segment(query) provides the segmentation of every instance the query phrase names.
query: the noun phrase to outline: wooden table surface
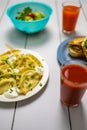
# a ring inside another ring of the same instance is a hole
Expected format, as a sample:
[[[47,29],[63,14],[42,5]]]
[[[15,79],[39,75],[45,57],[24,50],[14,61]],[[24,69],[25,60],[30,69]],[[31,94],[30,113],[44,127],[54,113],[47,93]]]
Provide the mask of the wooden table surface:
[[[41,1],[46,3],[50,5],[53,9],[53,13],[45,29],[42,31],[38,33],[32,35],[26,34],[15,29],[12,23],[6,14],[6,11],[9,6],[16,3],[24,1],[25,0],[0,0],[0,53],[1,53],[7,49],[5,45],[5,43],[9,43],[13,46],[17,48],[23,48],[32,50],[37,52],[46,59],[47,62],[49,67],[50,73],[49,80],[47,84],[42,91],[41,91],[36,95],[26,100],[19,102],[12,103],[8,103],[0,102],[0,130],[87,130],[87,91],[85,94],[80,105],[78,107],[74,108],[69,108],[61,104],[60,99],[60,67],[57,60],[57,49],[61,42],[70,37],[71,35],[66,35],[62,33],[62,4],[63,0],[38,0],[36,1]],[[72,35],[87,35],[87,0],[81,0],[82,6],[78,21],[76,28],[76,32]]]

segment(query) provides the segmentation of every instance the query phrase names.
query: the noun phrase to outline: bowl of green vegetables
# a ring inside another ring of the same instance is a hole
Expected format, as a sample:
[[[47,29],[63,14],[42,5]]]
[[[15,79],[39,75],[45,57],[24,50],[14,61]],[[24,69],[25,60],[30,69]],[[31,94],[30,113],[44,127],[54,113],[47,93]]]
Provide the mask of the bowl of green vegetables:
[[[36,33],[44,29],[46,26],[49,20],[52,13],[53,12],[52,7],[45,3],[39,2],[20,2],[22,3],[18,3],[9,7],[8,6],[7,13],[8,17],[9,17],[16,29],[17,29],[24,32],[29,34]]]

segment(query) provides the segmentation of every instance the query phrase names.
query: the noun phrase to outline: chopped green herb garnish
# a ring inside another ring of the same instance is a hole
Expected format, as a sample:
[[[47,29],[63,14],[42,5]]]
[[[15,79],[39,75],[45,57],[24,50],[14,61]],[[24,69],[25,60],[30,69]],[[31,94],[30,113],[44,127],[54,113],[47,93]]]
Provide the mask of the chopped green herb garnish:
[[[14,69],[15,68],[19,65],[15,63],[13,65]]]
[[[10,58],[6,58],[1,60],[5,62],[8,64],[9,64],[9,63],[8,59]]]
[[[33,75],[32,74],[31,79],[34,79],[35,77],[35,75]]]
[[[14,92],[12,91],[14,90],[10,89],[10,93]]]
[[[29,81],[27,80],[29,80],[28,76],[25,76],[25,80]]]
[[[32,87],[30,86],[33,84],[29,83],[28,87]]]
[[[2,73],[4,72],[0,71],[0,75],[4,74]]]
[[[41,88],[42,87],[42,83],[40,83]]]
[[[14,83],[12,82],[10,82],[11,87],[13,87]]]
[[[85,44],[85,48],[87,48],[87,38],[84,42]]]
[[[16,81],[16,73],[12,73],[11,75]]]
[[[9,68],[6,70],[9,72],[13,71]]]

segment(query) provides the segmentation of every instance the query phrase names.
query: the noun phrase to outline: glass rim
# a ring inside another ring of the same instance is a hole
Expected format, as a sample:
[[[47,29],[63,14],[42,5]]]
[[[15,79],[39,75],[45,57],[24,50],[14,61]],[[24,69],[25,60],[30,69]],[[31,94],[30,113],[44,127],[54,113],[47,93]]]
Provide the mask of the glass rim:
[[[85,87],[87,84],[87,82],[81,82],[83,83],[78,82],[74,82],[69,80],[62,74],[62,70],[65,66],[72,65],[78,65],[82,67],[86,67],[84,68],[87,69],[87,63],[85,61],[79,60],[68,60],[66,61],[62,64],[60,68],[61,70],[61,78],[62,78],[67,82],[68,82],[70,85],[71,83],[74,88],[78,88],[73,86],[77,86],[80,85],[81,87]],[[75,63],[72,63],[73,62]]]
[[[74,1],[72,0],[68,1],[69,0],[62,2],[62,5],[63,7],[69,5],[74,5],[80,8],[82,7],[82,5],[80,1]]]

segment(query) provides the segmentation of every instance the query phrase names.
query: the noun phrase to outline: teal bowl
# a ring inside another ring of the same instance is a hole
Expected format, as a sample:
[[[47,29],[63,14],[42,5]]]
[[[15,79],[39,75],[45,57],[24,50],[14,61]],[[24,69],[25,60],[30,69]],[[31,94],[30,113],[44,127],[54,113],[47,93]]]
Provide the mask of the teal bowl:
[[[23,2],[16,4],[9,7],[8,6],[7,13],[8,17],[9,17],[13,24],[14,24],[15,28],[26,33],[31,34],[36,33],[44,29],[46,26],[48,22],[53,11],[52,9],[48,4],[40,2]],[[45,17],[39,20],[29,21],[18,20],[14,17],[16,17],[18,12],[20,12],[24,10],[24,8],[28,7],[28,6],[33,10],[37,10],[44,13]]]

